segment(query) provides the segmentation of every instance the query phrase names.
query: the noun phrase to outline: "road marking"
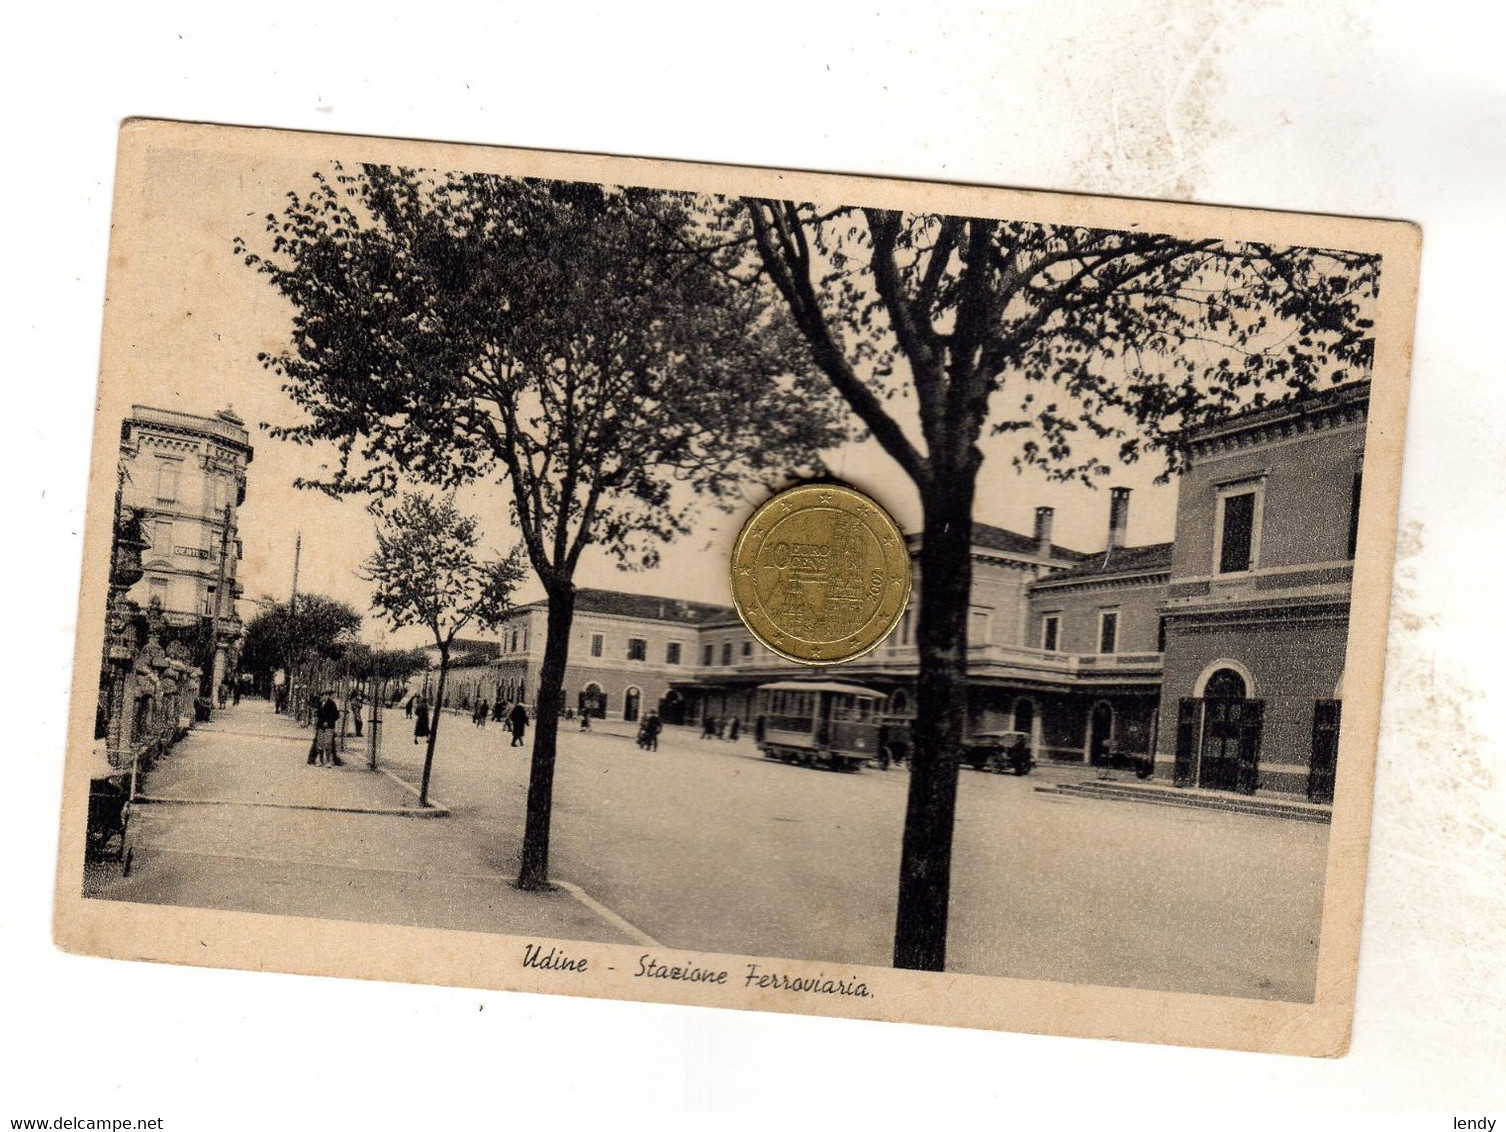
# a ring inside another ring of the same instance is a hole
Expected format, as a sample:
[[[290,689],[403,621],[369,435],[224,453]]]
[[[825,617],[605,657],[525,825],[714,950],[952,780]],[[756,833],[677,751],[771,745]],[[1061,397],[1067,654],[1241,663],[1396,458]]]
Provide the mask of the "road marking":
[[[628,921],[592,897],[576,884],[556,879],[552,883],[568,892],[589,909],[641,945],[654,948],[663,947],[660,943]]]
[[[181,805],[210,805],[237,806],[278,809],[430,818],[448,816],[450,811],[434,802],[428,808],[414,807],[385,807],[282,802],[225,798],[196,798],[139,794],[133,799],[134,803]]]

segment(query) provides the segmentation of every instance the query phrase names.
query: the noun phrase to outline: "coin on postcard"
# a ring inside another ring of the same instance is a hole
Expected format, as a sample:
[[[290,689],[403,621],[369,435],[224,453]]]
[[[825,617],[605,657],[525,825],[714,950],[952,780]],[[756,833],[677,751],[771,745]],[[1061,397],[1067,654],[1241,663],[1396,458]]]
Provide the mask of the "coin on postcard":
[[[732,593],[738,613],[752,634],[771,651],[788,660],[814,665],[835,665],[869,653],[893,631],[905,610],[911,591],[911,562],[905,537],[890,515],[873,498],[845,485],[824,483],[798,486],[780,493],[761,505],[746,522],[736,542],[732,559]]]

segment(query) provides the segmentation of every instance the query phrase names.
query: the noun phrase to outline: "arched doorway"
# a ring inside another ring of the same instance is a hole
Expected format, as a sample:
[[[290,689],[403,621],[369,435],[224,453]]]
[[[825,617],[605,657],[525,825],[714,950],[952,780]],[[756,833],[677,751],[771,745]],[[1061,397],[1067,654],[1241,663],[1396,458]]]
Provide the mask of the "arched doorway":
[[[1112,706],[1106,701],[1097,701],[1091,710],[1089,717],[1086,753],[1088,764],[1096,766],[1108,765],[1111,757],[1114,722],[1114,712]]]
[[[1181,700],[1177,739],[1176,780],[1179,785],[1195,785],[1207,789],[1254,793],[1257,788],[1263,717],[1263,702],[1254,698],[1254,680],[1248,669],[1237,661],[1219,660],[1205,668],[1195,685],[1196,696]]]
[[[908,696],[904,689],[896,689],[890,698],[889,709],[891,715],[902,716],[907,714],[910,706]]]
[[[660,701],[659,710],[661,721],[666,724],[680,725],[686,723],[686,703],[683,695],[678,689],[670,689]]]
[[[600,686],[595,682],[590,682],[585,685],[579,694],[578,703],[578,711],[583,716],[589,716],[597,718],[605,718],[607,703],[607,699]]]
[[[640,713],[641,691],[637,686],[630,686],[625,692],[623,711],[623,720],[627,722],[637,722]]]

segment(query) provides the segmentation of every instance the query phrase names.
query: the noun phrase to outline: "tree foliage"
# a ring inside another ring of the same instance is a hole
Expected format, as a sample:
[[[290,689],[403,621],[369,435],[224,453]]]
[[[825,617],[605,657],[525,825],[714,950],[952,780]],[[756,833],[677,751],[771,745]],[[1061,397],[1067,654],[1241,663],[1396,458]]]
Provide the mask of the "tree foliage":
[[[343,660],[351,676],[360,680],[393,681],[405,681],[411,676],[426,669],[428,660],[423,649],[397,649],[377,648],[358,641],[346,651]]]
[[[1115,441],[1122,462],[1155,450],[1176,468],[1178,432],[1216,419],[1236,408],[1360,377],[1368,371],[1379,264],[1375,257],[1342,251],[956,216],[850,208],[824,212],[810,204],[750,198],[733,221],[746,226],[762,267],[780,290],[820,366],[867,426],[921,488],[981,456],[966,451],[981,435],[1019,434],[1015,463],[1040,466],[1053,477],[1090,479],[1109,470],[1089,438]],[[921,441],[903,423],[912,411]]]
[[[364,564],[362,576],[373,584],[372,606],[396,627],[421,626],[429,631],[444,656],[458,635],[472,624],[485,629],[493,628],[511,607],[511,596],[522,579],[523,566],[517,549],[500,559],[484,560],[477,556],[480,534],[476,518],[462,514],[452,501],[409,492],[387,513],[376,531],[377,547]]]
[[[686,532],[698,502],[734,500],[747,481],[806,465],[845,434],[829,390],[805,360],[804,347],[766,289],[741,287],[712,258],[681,251],[699,222],[694,198],[639,190],[468,174],[441,175],[369,165],[354,173],[340,169],[267,219],[270,255],[236,247],[295,307],[290,350],[261,357],[308,419],[276,434],[302,443],[334,442],[341,457],[331,477],[311,485],[332,492],[394,493],[405,475],[448,487],[494,473],[509,481],[515,519],[540,580],[569,577],[584,547],[594,542],[626,563],[653,564],[661,542]]]
[[[362,615],[348,604],[323,595],[312,593],[297,595],[295,615],[291,614],[288,602],[266,602],[247,624],[241,655],[241,668],[254,674],[259,686],[265,687],[273,671],[316,657],[338,659],[353,645],[362,622]]]

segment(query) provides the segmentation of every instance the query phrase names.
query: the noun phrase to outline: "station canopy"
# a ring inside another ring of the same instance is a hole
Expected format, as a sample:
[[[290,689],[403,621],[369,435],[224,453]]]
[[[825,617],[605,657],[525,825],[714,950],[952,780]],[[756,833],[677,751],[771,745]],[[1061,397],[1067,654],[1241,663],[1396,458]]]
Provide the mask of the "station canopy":
[[[886,698],[884,693],[860,685],[831,681],[811,681],[792,680],[760,685],[759,691],[826,692],[853,695],[876,699]]]

